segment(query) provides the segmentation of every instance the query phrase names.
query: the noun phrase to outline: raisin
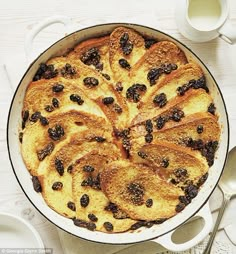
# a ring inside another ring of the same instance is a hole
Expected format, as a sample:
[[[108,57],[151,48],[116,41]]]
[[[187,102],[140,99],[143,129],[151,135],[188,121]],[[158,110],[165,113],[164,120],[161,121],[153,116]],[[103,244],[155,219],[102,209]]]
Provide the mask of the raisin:
[[[52,104],[54,108],[59,108],[59,102],[57,98],[53,98],[52,100]]]
[[[87,225],[87,229],[91,231],[94,231],[96,228],[96,224],[92,222],[88,222]]]
[[[21,144],[23,140],[23,132],[19,132],[19,140]]]
[[[166,65],[163,69],[165,74],[170,74],[172,70],[172,65],[170,64],[166,64]]]
[[[203,132],[203,126],[202,125],[198,125],[197,128],[197,133],[200,134]]]
[[[100,58],[99,52],[97,48],[94,47],[90,49],[83,54],[82,54],[81,58],[80,58],[83,63],[87,65],[92,65],[97,66],[99,64]]]
[[[145,206],[149,208],[152,207],[153,203],[153,200],[151,199],[147,199],[145,203],[147,205]]]
[[[177,93],[179,96],[183,96],[185,94],[185,90],[183,86],[179,86],[177,89]]]
[[[103,63],[99,63],[95,65],[95,67],[98,71],[102,71],[104,66],[103,67]]]
[[[172,71],[173,70],[175,70],[179,67],[175,64],[171,64]]]
[[[64,166],[61,160],[57,158],[55,160],[55,167],[60,176],[62,176],[64,173]]]
[[[96,141],[100,143],[104,142],[105,140],[106,142],[106,138],[100,136],[96,136],[95,138],[95,142]]]
[[[52,65],[47,65],[43,63],[41,63],[40,66],[35,75],[33,78],[33,81],[36,81],[41,79],[42,78],[48,79],[56,77],[58,74],[58,70],[53,68],[55,67]]]
[[[184,203],[180,203],[176,206],[175,210],[178,214],[180,212],[185,208],[185,204]]]
[[[169,159],[167,158],[163,158],[161,164],[160,165],[165,168],[167,168],[169,165]]]
[[[153,140],[153,135],[151,133],[147,133],[145,136],[145,139],[146,143],[151,143]]]
[[[67,207],[73,211],[76,211],[76,207],[74,202],[69,201],[67,204]]]
[[[162,129],[167,121],[167,119],[165,117],[161,116],[159,116],[156,120],[156,125],[157,129],[160,129],[158,130]]]
[[[206,85],[205,77],[201,77],[201,78],[194,82],[192,82],[191,86],[193,89],[197,89],[201,88],[204,89],[208,94],[209,90],[208,87]]]
[[[92,187],[91,185],[92,188],[97,190],[101,190],[100,181],[100,174],[98,174],[94,179],[93,177],[92,183]]]
[[[41,113],[40,112],[36,112],[32,114],[29,120],[29,121],[33,122],[37,122],[38,118],[39,120],[41,116]]]
[[[84,78],[83,82],[85,83],[83,84],[89,88],[91,88],[97,86],[99,83],[98,79],[97,79],[93,77],[88,77]]]
[[[191,201],[191,199],[189,199],[185,196],[179,196],[179,201],[185,205],[186,207]]]
[[[83,171],[86,172],[93,172],[95,170],[92,166],[88,165],[86,165],[83,167]]]
[[[52,91],[56,93],[61,92],[63,91],[64,87],[64,85],[62,84],[56,83],[54,86],[53,84]]]
[[[44,111],[51,112],[54,110],[53,106],[49,105],[46,105],[44,109],[46,110]]]
[[[93,231],[97,228],[96,227],[95,223],[91,222],[89,222],[83,221],[79,219],[75,219],[73,220],[74,224],[75,225],[79,227],[87,228],[88,230]]]
[[[147,154],[141,151],[138,152],[138,156],[139,156],[143,159],[145,159],[149,156]]]
[[[131,202],[135,205],[142,205],[143,203],[144,187],[137,183],[130,183],[127,187],[128,192],[131,196]]]
[[[118,209],[117,205],[111,202],[109,202],[109,203],[105,208],[106,211],[112,211],[110,212],[115,213],[119,210]]]
[[[49,137],[55,141],[60,140],[61,137],[64,136],[64,131],[63,127],[57,124],[56,124],[54,128],[49,128],[48,131]]]
[[[171,119],[174,121],[179,122],[181,119],[182,118],[184,117],[184,112],[182,110],[175,108],[175,110],[174,108],[172,112]]]
[[[77,73],[75,68],[70,65],[71,64],[66,63],[66,65],[61,69],[61,73],[63,77],[70,77],[70,78]]]
[[[208,107],[208,110],[207,111],[213,115],[215,115],[216,108],[214,104],[215,103],[211,103]]]
[[[80,203],[83,208],[84,206],[84,208],[88,206],[89,202],[89,196],[87,194],[83,194],[80,199]]]
[[[119,65],[123,68],[129,70],[131,69],[131,67],[127,60],[122,58],[122,59],[119,60]]]
[[[93,222],[97,222],[98,218],[93,214],[88,214],[88,218]]]
[[[176,179],[172,178],[170,181],[172,184],[177,185],[179,183]]]
[[[116,102],[113,107],[115,112],[119,114],[121,114],[123,110],[122,109]]]
[[[22,118],[23,122],[26,122],[28,120],[29,116],[29,112],[30,111],[26,110],[22,112]]]
[[[82,181],[81,186],[88,186],[92,187],[93,183],[93,180],[91,176],[86,179]]]
[[[36,192],[42,192],[42,189],[41,184],[37,176],[32,176],[33,187]]]
[[[185,190],[185,194],[191,198],[192,199],[196,197],[198,193],[198,187],[194,185],[190,185],[186,187]]]
[[[148,49],[157,42],[157,40],[152,38],[145,38],[145,48]]]
[[[79,104],[77,105],[82,105],[84,102],[84,100],[77,94],[71,94],[70,96],[70,100],[74,102],[77,102]]]
[[[102,75],[106,80],[110,80],[111,78],[108,74],[104,73],[102,73]]]
[[[123,87],[121,82],[117,82],[115,86],[115,90],[119,92],[123,91]]]
[[[125,46],[129,39],[129,34],[128,33],[124,33],[120,38],[120,43],[121,47],[124,47]]]
[[[148,221],[145,223],[145,227],[150,228],[154,225],[154,222],[152,221]]]
[[[103,225],[106,230],[110,232],[111,231],[113,231],[113,225],[109,222],[104,222],[104,224]]]
[[[40,123],[44,126],[48,125],[49,123],[48,119],[45,117],[41,116],[40,119]]]
[[[41,161],[47,156],[51,154],[54,149],[54,145],[52,141],[51,143],[50,143],[43,149],[37,152],[37,154],[39,161]]]
[[[150,119],[146,121],[145,124],[145,128],[148,133],[151,133],[153,130],[153,125],[151,120]]]
[[[112,97],[106,97],[102,99],[103,104],[106,105],[112,104],[114,102],[114,98]]]
[[[124,55],[128,55],[132,52],[133,48],[133,44],[129,41],[129,37],[128,33],[125,33],[121,36],[120,41],[120,45]]]
[[[202,140],[201,139],[195,140],[192,139],[192,138],[188,138],[190,139],[187,139],[186,144],[187,146],[192,148],[194,150],[202,150],[204,148],[204,144]]]
[[[157,105],[161,108],[165,106],[167,103],[167,98],[165,93],[161,93],[157,95],[156,95],[153,100],[153,103]]]
[[[167,220],[167,218],[161,218],[159,219],[158,219],[152,222],[154,222],[154,224],[161,224]]]
[[[205,157],[206,157],[207,161],[209,166],[212,166],[214,163],[214,156],[218,146],[218,141],[209,141],[200,149],[198,150],[201,150],[201,154]]]
[[[72,164],[68,166],[67,171],[68,173],[72,173],[73,168],[73,164]]]
[[[145,221],[139,221],[137,222],[130,227],[130,230],[136,230],[143,226],[145,226]]]
[[[197,183],[198,188],[199,187],[204,184],[208,177],[208,173],[205,174],[199,178],[198,182]]]
[[[179,168],[175,170],[174,169],[174,174],[177,178],[186,177],[187,175],[187,170],[183,168]]]
[[[147,79],[149,80],[150,84],[150,85],[154,85],[156,84],[156,80],[160,77],[161,73],[160,68],[154,68],[150,70],[147,75]]]
[[[136,104],[140,99],[140,93],[138,92],[145,92],[147,90],[146,85],[142,84],[133,84],[132,86],[127,89],[126,94],[126,98],[128,99],[132,99]]]
[[[54,182],[52,186],[52,189],[57,191],[62,189],[63,185],[63,183],[61,182]]]

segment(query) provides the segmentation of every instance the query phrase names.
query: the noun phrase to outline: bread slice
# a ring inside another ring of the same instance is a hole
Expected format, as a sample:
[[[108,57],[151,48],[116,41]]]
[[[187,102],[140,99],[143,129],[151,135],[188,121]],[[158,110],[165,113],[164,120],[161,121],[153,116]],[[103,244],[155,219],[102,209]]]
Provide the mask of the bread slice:
[[[111,134],[112,129],[108,122],[104,118],[96,117],[92,114],[90,114],[73,110],[68,111],[54,114],[53,111],[51,116],[47,118],[48,120],[48,125],[44,126],[38,121],[34,123],[33,122],[29,122],[23,133],[22,148],[22,155],[25,163],[27,167],[31,174],[36,175],[40,161],[44,161],[46,157],[50,156],[54,149],[61,143],[66,143],[68,138],[74,134],[86,130],[92,130],[98,126],[101,128],[97,130],[98,136],[102,136],[107,139],[111,139]],[[64,134],[57,139],[56,140],[51,138],[48,132],[49,128],[55,130],[56,125],[63,127]],[[47,156],[43,156],[43,152],[50,143],[51,145],[51,151]],[[91,135],[96,132],[91,131]]]
[[[197,184],[200,178],[208,172],[208,166],[205,159],[196,151],[194,151],[188,148],[164,141],[158,141],[156,140],[150,144],[145,144],[141,147],[133,146],[130,153],[131,155],[131,160],[135,163],[144,164],[148,166],[153,169],[155,173],[159,175],[161,178],[167,181],[170,181],[175,178],[175,182],[182,186],[186,185],[186,182],[191,181],[195,184]],[[182,180],[180,177],[176,177],[175,173],[177,169],[182,169],[187,170],[187,175],[183,175]]]
[[[135,64],[144,54],[146,52],[144,40],[142,36],[132,29],[125,27],[118,27],[111,33],[110,38],[110,65],[114,75],[114,77],[117,82],[121,82],[124,87],[126,86],[129,75],[129,73],[132,69]],[[131,67],[123,68],[118,61],[122,59],[126,60]],[[124,51],[124,48],[130,48],[130,52],[128,49],[128,52]]]
[[[111,145],[111,146],[106,148],[102,151],[98,151],[94,150],[82,157],[75,166],[73,170],[72,185],[73,193],[73,197],[76,207],[76,219],[88,222],[94,222],[97,230],[104,232],[108,232],[104,226],[104,223],[108,222],[112,224],[113,228],[111,232],[122,232],[128,230],[135,221],[129,219],[127,215],[116,207],[115,204],[112,204],[112,208],[113,209],[109,208],[110,202],[100,188],[99,176],[103,171],[109,164],[110,162],[115,161],[119,158],[119,153],[115,154],[114,152],[112,155],[111,151],[115,151],[117,148]],[[81,206],[81,197],[85,194],[89,196],[89,204],[85,207]],[[85,166],[89,166],[93,168],[93,172],[85,172],[84,169]],[[84,186],[84,181],[88,181],[89,177],[91,180],[92,178],[90,186]],[[95,221],[93,221],[94,214],[96,216]],[[89,216],[93,216],[92,218]]]
[[[142,165],[134,164],[127,161],[117,161],[110,164],[108,169],[101,173],[101,188],[110,201],[116,204],[133,219],[142,220],[156,220],[162,218],[168,218],[176,214],[176,206],[179,202],[179,196],[183,194],[182,190],[170,184],[163,180],[149,168]],[[149,207],[145,204],[148,199],[152,199],[153,203],[151,207]]]
[[[85,64],[99,72],[106,78],[112,82],[113,82],[113,75],[109,62],[109,52],[110,36],[104,36],[102,37],[94,38],[86,40],[78,44],[67,56],[69,59],[80,60]]]

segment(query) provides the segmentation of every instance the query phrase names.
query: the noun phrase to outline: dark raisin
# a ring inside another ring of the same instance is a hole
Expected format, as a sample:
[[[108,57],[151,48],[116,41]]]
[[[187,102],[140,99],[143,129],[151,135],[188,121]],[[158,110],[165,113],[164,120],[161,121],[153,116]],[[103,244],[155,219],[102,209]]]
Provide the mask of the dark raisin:
[[[87,225],[87,229],[91,231],[94,231],[96,228],[96,224],[92,222],[88,222]]]
[[[152,207],[153,203],[153,200],[151,199],[147,199],[145,203],[147,205],[145,206],[149,208]]]
[[[29,116],[29,112],[30,111],[26,110],[22,112],[22,121],[25,122],[28,120]]]
[[[160,165],[165,168],[167,168],[169,165],[169,159],[167,158],[163,158],[161,164]]]
[[[73,164],[72,164],[68,166],[67,171],[68,173],[72,173],[73,168]]]
[[[154,225],[154,222],[152,221],[148,221],[145,223],[145,227],[150,228]]]
[[[57,158],[55,160],[55,167],[58,172],[61,176],[64,174],[64,167],[62,161]]]
[[[208,177],[208,173],[205,174],[199,178],[198,182],[197,183],[198,188],[199,187],[204,184]]]
[[[163,116],[159,116],[156,120],[156,125],[157,129],[160,129],[158,130],[162,129],[167,121],[167,119]]]
[[[123,87],[121,82],[117,82],[115,86],[115,90],[119,92],[123,91]]]
[[[152,222],[154,222],[154,224],[161,224],[167,220],[167,218],[161,218],[159,219],[158,219]]]
[[[111,202],[109,202],[109,203],[105,208],[106,211],[111,211],[113,213],[117,213],[118,211],[118,209],[117,205]]]
[[[129,37],[128,33],[125,33],[121,36],[120,41],[120,45],[122,50],[125,55],[129,55],[132,52],[133,48],[133,44],[129,41]]]
[[[175,170],[174,169],[174,174],[177,178],[186,177],[187,175],[187,170],[183,168],[179,168]]]
[[[193,89],[197,89],[201,88],[204,89],[208,94],[209,90],[208,87],[206,85],[205,77],[201,77],[201,78],[197,80],[194,82],[192,82],[191,86]]]
[[[145,85],[143,84],[133,84],[132,86],[127,89],[126,94],[126,98],[128,99],[132,99],[136,104],[140,99],[140,93],[138,92],[145,92],[147,89]]]
[[[130,70],[131,66],[130,65],[126,59],[123,58],[119,60],[119,65],[123,68],[129,70]]]
[[[138,183],[130,183],[127,188],[129,193],[133,195],[144,195],[144,190],[143,186]]]
[[[101,190],[100,181],[100,174],[98,174],[94,179],[93,177],[92,183],[92,187],[91,185],[92,188],[97,190]]]
[[[21,125],[22,130],[25,128],[26,122],[22,121],[22,127]]]
[[[170,64],[165,64],[167,65],[163,68],[164,70],[165,75],[166,74],[170,74],[172,70],[172,65]]]
[[[111,231],[113,231],[113,225],[109,222],[104,222],[104,224],[103,225],[106,230],[110,232]]]
[[[201,154],[205,157],[206,157],[207,161],[209,166],[212,166],[214,162],[214,156],[218,146],[218,141],[210,141],[208,142],[198,150],[201,150]]]
[[[145,159],[149,156],[147,154],[141,151],[138,152],[138,156],[139,156],[143,159]]]
[[[106,142],[106,138],[100,136],[96,136],[95,138],[95,142],[96,141],[100,143],[104,142],[105,140]]]
[[[89,202],[89,196],[87,194],[83,194],[80,199],[80,203],[83,208],[84,206],[84,208],[88,206]]]
[[[48,119],[45,117],[41,116],[40,119],[40,123],[44,126],[48,125],[49,123]]]
[[[213,115],[215,115],[216,108],[214,104],[215,103],[211,103],[208,107],[208,112],[212,114]]]
[[[176,206],[175,210],[178,214],[180,212],[185,208],[185,204],[184,203],[180,203]]]
[[[56,124],[54,128],[49,128],[48,131],[49,137],[55,141],[60,140],[61,137],[64,136],[64,131],[63,127],[57,124]]]
[[[46,105],[44,109],[46,110],[44,111],[51,112],[54,110],[53,106],[49,105]]]
[[[167,102],[167,98],[165,93],[161,93],[157,95],[156,95],[153,100],[153,103],[160,107],[161,108],[165,106]]]
[[[56,77],[58,75],[58,71],[56,69],[55,70],[53,65],[47,65],[43,63],[41,63],[39,68],[36,73],[33,79],[33,81],[36,81],[41,79],[42,78],[48,79]]]
[[[74,102],[77,102],[79,104],[77,105],[82,105],[84,102],[84,100],[77,94],[71,94],[70,96],[70,100]]]
[[[102,75],[106,80],[110,80],[111,78],[108,74],[104,73],[102,73]]]
[[[153,125],[151,120],[150,119],[146,121],[145,124],[145,128],[148,133],[151,133],[153,130]]]
[[[21,144],[23,140],[23,132],[19,132],[19,140]]]
[[[67,207],[73,211],[76,211],[76,207],[74,202],[69,201],[67,204]]]
[[[179,122],[181,119],[182,118],[184,117],[184,112],[182,110],[175,108],[175,110],[174,108],[172,112],[171,119],[174,121]]]
[[[85,83],[83,84],[89,88],[91,88],[97,86],[99,83],[98,79],[97,79],[93,77],[88,77],[84,78],[83,82]]]
[[[139,221],[137,222],[130,227],[130,230],[136,230],[141,227],[146,225],[144,224],[147,222],[143,221]]]
[[[179,67],[175,64],[171,64],[172,71],[173,70],[175,70]]]
[[[102,99],[103,104],[108,105],[113,103],[114,102],[114,98],[112,97],[106,97]]]
[[[153,140],[153,135],[151,133],[147,133],[145,136],[145,139],[146,143],[151,143]]]
[[[183,96],[185,94],[185,90],[183,86],[179,86],[177,89],[177,93],[179,96]]]
[[[198,125],[197,128],[197,133],[200,134],[203,132],[203,126],[202,125]]]
[[[97,228],[96,227],[95,223],[91,222],[87,222],[79,219],[74,219],[73,221],[76,226],[85,228],[91,231],[93,231]]]
[[[41,161],[47,156],[51,154],[54,149],[54,145],[52,141],[51,143],[50,143],[43,149],[37,152],[37,154],[39,161]]]
[[[59,102],[57,98],[53,98],[52,100],[52,104],[54,108],[59,108]]]
[[[93,172],[94,170],[94,168],[93,167],[89,165],[85,165],[84,167],[83,165],[83,171],[86,172]]]
[[[129,39],[129,34],[128,33],[124,33],[120,38],[120,44],[123,48],[125,46]]]
[[[98,71],[102,71],[103,69],[103,63],[99,63],[95,65],[95,67]]]
[[[33,187],[36,192],[42,192],[42,189],[41,184],[37,176],[32,176]]]
[[[88,177],[88,178],[82,181],[81,186],[88,186],[92,187],[93,183],[93,180],[91,176]]]
[[[185,194],[191,198],[192,199],[196,197],[198,193],[198,187],[194,185],[190,185],[186,187],[185,190]]]
[[[145,38],[145,48],[148,49],[154,44],[158,41],[157,40],[152,38]]]
[[[62,84],[57,83],[53,85],[52,90],[52,91],[56,93],[61,92],[63,91],[64,87],[64,85]]]
[[[98,218],[93,214],[88,214],[88,218],[93,222],[97,222]]]
[[[66,63],[66,64],[61,70],[61,72],[62,76],[66,78],[66,77],[70,77],[70,78],[77,73],[75,68],[70,65],[71,64]]]
[[[99,64],[100,58],[99,52],[97,48],[94,47],[90,49],[83,54],[82,55],[80,59],[81,59],[81,61],[87,65],[92,65],[97,66]]]
[[[177,179],[172,178],[170,181],[172,184],[176,185],[180,182],[176,180]]]
[[[185,140],[185,144],[189,147],[190,147],[194,150],[202,150],[204,148],[204,144],[202,140],[201,139],[195,140],[191,139],[193,138],[187,138],[189,139]]]
[[[147,79],[149,80],[150,84],[150,85],[154,85],[156,84],[156,80],[160,77],[161,73],[159,68],[154,68],[150,70],[147,75]]]
[[[41,117],[41,113],[40,112],[36,112],[32,114],[29,120],[29,121],[33,122],[37,122],[37,120]]]
[[[114,111],[119,114],[121,114],[123,110],[122,109],[116,102],[113,107]]]
[[[190,200],[185,196],[179,196],[179,201],[185,205],[186,206],[191,202],[191,198]]]
[[[54,190],[58,190],[57,191],[62,189],[63,185],[63,183],[61,182],[54,182],[52,186],[53,191]]]

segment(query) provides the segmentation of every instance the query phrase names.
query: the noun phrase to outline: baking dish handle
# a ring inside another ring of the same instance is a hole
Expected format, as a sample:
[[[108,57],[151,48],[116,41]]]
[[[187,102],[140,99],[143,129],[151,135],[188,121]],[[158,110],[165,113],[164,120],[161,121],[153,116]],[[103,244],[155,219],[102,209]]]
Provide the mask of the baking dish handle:
[[[47,18],[41,21],[32,28],[27,34],[25,38],[25,51],[28,63],[29,61],[30,63],[32,58],[33,42],[34,38],[38,35],[37,34],[45,28],[53,24],[60,23],[64,25],[65,26],[65,30],[67,34],[73,31],[73,28],[71,19],[69,17],[61,15],[56,15]]]
[[[212,228],[213,222],[212,215],[210,210],[209,203],[208,203],[193,217],[199,217],[203,218],[204,222],[204,225],[202,230],[193,238],[185,243],[177,244],[172,241],[172,236],[175,231],[173,231],[160,237],[153,240],[151,240],[161,245],[167,249],[171,251],[177,252],[180,251],[184,251],[191,248],[199,243],[207,237],[210,232]]]

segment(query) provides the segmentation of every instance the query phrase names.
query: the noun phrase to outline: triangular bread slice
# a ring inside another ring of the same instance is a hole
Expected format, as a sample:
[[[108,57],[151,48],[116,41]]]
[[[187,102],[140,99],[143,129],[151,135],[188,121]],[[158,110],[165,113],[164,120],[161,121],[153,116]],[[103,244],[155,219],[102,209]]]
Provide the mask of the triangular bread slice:
[[[156,220],[162,218],[168,218],[176,214],[176,207],[179,202],[179,196],[184,194],[182,190],[170,184],[163,180],[149,168],[144,166],[131,163],[127,161],[117,161],[110,164],[107,170],[103,171],[101,174],[101,186],[103,191],[111,202],[115,203],[133,219],[142,220]],[[148,207],[146,203],[148,199],[152,199],[152,206]],[[138,196],[141,192],[142,196]]]
[[[115,154],[110,152],[118,149],[111,145],[110,147],[106,147],[104,150],[99,152],[95,150],[87,154],[80,159],[73,170],[72,184],[73,192],[73,197],[76,207],[76,218],[83,221],[88,222],[93,222],[96,224],[96,230],[104,232],[108,232],[104,226],[104,223],[108,222],[112,224],[113,228],[111,232],[122,232],[128,230],[135,221],[128,218],[126,214],[120,210],[113,203],[113,209],[116,209],[112,212],[109,208],[110,202],[100,188],[100,184],[98,180],[100,175],[105,168],[107,168],[110,162],[115,161],[119,158],[119,153]],[[86,207],[82,207],[80,202],[81,198],[84,194],[88,195],[89,199],[89,203]],[[95,187],[89,186],[84,186],[83,183],[84,181],[88,181],[89,178],[96,181],[97,185]],[[85,166],[89,166],[93,168],[93,172],[85,172],[84,169]],[[96,216],[95,221],[92,220],[95,215]],[[91,221],[90,216],[93,216]],[[117,216],[122,216],[118,218]]]

